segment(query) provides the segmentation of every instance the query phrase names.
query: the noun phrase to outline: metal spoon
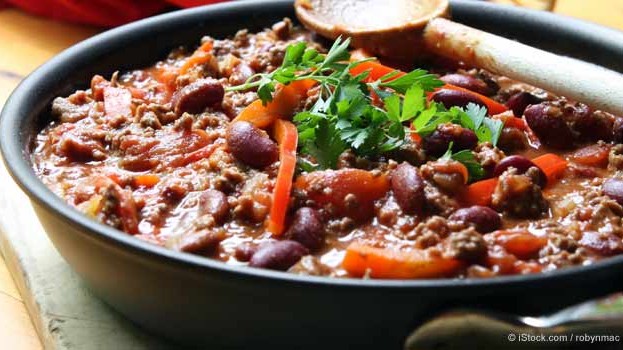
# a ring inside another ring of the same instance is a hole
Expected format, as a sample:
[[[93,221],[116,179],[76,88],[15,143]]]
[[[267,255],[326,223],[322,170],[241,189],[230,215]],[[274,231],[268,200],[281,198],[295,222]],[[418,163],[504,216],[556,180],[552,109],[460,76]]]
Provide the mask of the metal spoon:
[[[623,349],[623,294],[617,294],[604,299],[591,301],[576,305],[547,316],[537,317],[524,317],[494,312],[470,310],[458,310],[442,314],[419,327],[405,341],[405,350],[424,350],[479,349],[583,349],[587,348],[602,349]]]
[[[449,8],[448,0],[295,0],[295,9],[298,18],[307,28],[333,40],[339,36],[350,37],[353,46],[364,49],[375,55],[400,58],[412,58],[426,52],[464,62],[469,66],[479,67],[524,82],[589,105],[594,108],[623,116],[623,76],[613,71],[581,61],[547,52],[448,20]]]

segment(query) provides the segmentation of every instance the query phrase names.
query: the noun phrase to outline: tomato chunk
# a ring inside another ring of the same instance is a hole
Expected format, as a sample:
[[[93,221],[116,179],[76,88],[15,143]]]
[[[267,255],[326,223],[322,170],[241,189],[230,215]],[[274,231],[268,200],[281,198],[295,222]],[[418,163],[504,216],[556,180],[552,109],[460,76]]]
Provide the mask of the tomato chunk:
[[[374,206],[374,201],[384,196],[389,189],[389,182],[388,177],[384,174],[375,174],[365,170],[348,168],[350,169],[317,171],[299,176],[295,183],[295,188],[306,192],[309,198],[322,205],[331,204],[336,210],[336,215],[345,215],[355,219],[364,220],[368,218],[373,214]]]

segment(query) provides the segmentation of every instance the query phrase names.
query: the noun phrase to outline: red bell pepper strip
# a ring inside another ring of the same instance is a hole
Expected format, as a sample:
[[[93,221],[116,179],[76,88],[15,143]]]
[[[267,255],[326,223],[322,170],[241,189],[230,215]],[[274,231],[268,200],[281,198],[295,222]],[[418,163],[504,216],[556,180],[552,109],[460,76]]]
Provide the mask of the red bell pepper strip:
[[[391,279],[436,278],[450,276],[455,273],[463,266],[462,262],[456,259],[439,256],[432,256],[423,250],[400,251],[387,248],[378,248],[366,245],[355,243],[351,243],[348,247],[341,266],[351,275],[357,277],[361,277],[369,273],[370,277],[376,278]]]
[[[535,158],[531,161],[540,168],[545,174],[547,176],[548,184],[552,184],[562,176],[567,168],[568,162],[557,155],[550,153],[548,153]]]
[[[367,80],[370,81],[375,81],[388,74],[393,72],[397,72],[395,76],[387,80],[389,81],[405,75],[406,73],[384,65],[376,61],[367,61],[361,63],[350,69],[350,74],[354,76],[358,75],[367,71],[369,72]]]
[[[213,56],[211,52],[213,47],[213,41],[207,41],[198,48],[195,51],[184,63],[179,70],[179,75],[183,75],[187,73],[192,67],[209,62]]]
[[[307,91],[317,83],[313,80],[308,79],[291,82],[289,85],[282,86],[274,95],[272,101],[264,105],[261,100],[256,100],[243,109],[233,121],[247,121],[262,129],[266,128],[272,124],[276,119],[282,118],[289,119],[301,102],[307,95]]]
[[[494,115],[502,113],[508,110],[507,107],[493,100],[488,97],[470,90],[460,87],[449,84],[445,84],[445,85],[441,87],[436,90],[437,91],[441,89],[446,89],[460,91],[470,94],[474,95],[484,103],[487,108],[489,115]],[[429,94],[430,98],[434,92]]]
[[[472,205],[489,206],[491,203],[491,199],[496,187],[498,182],[498,178],[492,178],[475,182],[469,185],[463,193],[461,198],[463,203],[467,205]]]
[[[273,193],[272,203],[267,224],[267,229],[277,237],[283,233],[285,226],[285,220],[288,207],[290,201],[290,197],[296,165],[296,152],[298,141],[298,132],[296,126],[291,122],[281,119],[277,119],[274,123],[274,136],[279,145],[280,157],[280,164]]]

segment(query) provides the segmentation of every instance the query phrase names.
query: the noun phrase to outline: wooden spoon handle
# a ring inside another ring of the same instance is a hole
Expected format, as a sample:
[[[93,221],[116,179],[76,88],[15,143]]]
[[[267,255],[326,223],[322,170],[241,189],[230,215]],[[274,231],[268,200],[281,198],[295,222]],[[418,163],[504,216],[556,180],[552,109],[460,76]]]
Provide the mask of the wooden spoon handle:
[[[623,116],[623,75],[596,65],[546,52],[520,43],[441,18],[437,18],[429,22],[424,32],[425,45],[430,52],[451,58],[464,61],[467,65],[481,68],[530,84],[583,103],[600,110]]]

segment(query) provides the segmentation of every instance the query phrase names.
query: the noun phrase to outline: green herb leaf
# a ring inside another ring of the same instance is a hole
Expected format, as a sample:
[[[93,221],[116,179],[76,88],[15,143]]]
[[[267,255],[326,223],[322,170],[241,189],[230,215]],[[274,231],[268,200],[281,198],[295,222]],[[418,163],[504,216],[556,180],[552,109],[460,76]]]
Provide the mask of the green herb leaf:
[[[343,143],[335,126],[324,114],[308,112],[297,113],[293,119],[298,124],[299,138],[299,142],[302,146],[302,151],[312,156],[321,168],[335,168],[339,155],[346,150],[346,145]]]
[[[483,121],[487,115],[487,108],[473,103],[469,103],[464,110],[466,115],[473,121],[474,128],[477,129],[481,126]]]
[[[388,81],[392,76],[386,79],[387,75],[381,78],[381,86],[388,87],[400,93],[405,94],[408,89],[414,85],[419,85],[426,91],[432,91],[436,88],[440,87],[444,85],[442,81],[438,79],[436,75],[430,74],[426,71],[421,69],[416,69],[398,78]]]
[[[417,114],[426,110],[426,96],[424,92],[424,88],[421,86],[416,84],[407,89],[404,99],[404,103],[400,120],[401,122],[405,122],[410,120],[417,116]]]
[[[346,61],[350,58],[350,54],[348,50],[350,43],[350,38],[343,40],[339,36],[335,41],[330,49],[320,67],[327,67],[341,61]]]
[[[292,44],[287,47],[282,65],[282,67],[286,67],[299,64],[302,60],[307,47],[304,41],[298,43]]]
[[[384,105],[387,112],[387,115],[390,120],[397,122],[401,122],[401,110],[400,112],[401,107],[400,96],[393,94],[384,99]]]
[[[469,150],[462,150],[451,155],[451,158],[462,163],[467,169],[469,174],[469,178],[468,181],[475,181],[480,179],[485,176],[485,172],[481,164],[477,162],[473,153]]]
[[[494,147],[495,146],[496,146],[503,128],[503,123],[501,120],[495,119],[487,118],[483,120],[484,127],[485,126],[489,129],[491,133],[490,141]]]
[[[262,101],[265,106],[268,102],[272,101],[272,95],[275,90],[275,81],[273,81],[273,80],[263,76],[261,78],[259,82],[259,86],[257,92],[258,96]]]

